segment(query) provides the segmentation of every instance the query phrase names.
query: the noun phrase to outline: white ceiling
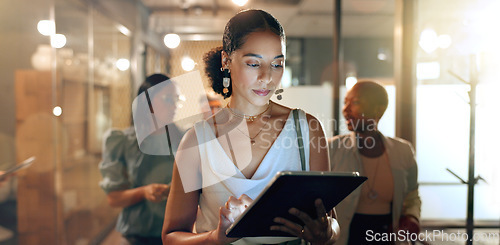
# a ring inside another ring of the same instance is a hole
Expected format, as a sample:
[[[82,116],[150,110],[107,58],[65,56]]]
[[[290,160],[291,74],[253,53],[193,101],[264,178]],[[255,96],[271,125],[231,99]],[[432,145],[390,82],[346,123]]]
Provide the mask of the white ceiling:
[[[333,36],[334,12],[334,0],[251,0],[242,8],[237,7],[231,0],[142,0],[143,4],[151,10],[149,22],[151,29],[162,35],[171,32],[182,34],[184,39],[220,39],[227,20],[241,9],[254,8],[266,10],[277,18],[283,25],[288,37],[329,37]],[[394,0],[342,0],[342,37],[392,37],[394,28]]]

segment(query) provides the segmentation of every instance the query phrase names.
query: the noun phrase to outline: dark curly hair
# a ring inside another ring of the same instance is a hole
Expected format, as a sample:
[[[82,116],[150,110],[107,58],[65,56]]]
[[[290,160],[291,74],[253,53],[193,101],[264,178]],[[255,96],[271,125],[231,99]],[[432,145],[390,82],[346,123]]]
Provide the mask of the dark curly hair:
[[[269,30],[279,36],[282,41],[286,42],[285,32],[279,21],[270,14],[262,10],[251,9],[242,11],[231,18],[226,25],[223,37],[223,45],[213,49],[205,54],[204,58],[205,68],[205,72],[211,81],[211,85],[215,93],[224,95],[224,99],[232,95],[232,84],[229,86],[227,95],[222,94],[223,88],[222,81],[223,75],[221,70],[222,66],[221,59],[221,51],[225,51],[229,56],[236,50],[242,47],[246,40],[249,34],[258,31],[265,31]]]

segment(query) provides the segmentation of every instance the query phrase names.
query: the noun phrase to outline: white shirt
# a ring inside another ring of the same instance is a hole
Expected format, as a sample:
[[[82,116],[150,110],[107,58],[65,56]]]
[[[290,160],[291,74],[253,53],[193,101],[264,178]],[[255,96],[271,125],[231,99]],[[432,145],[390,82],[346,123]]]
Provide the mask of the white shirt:
[[[196,227],[197,232],[204,232],[216,229],[219,218],[219,207],[223,206],[230,196],[239,197],[244,193],[254,200],[275,175],[278,171],[301,171],[301,165],[300,156],[297,144],[297,137],[292,113],[291,111],[281,132],[273,143],[252,177],[248,180],[237,167],[223,149],[219,140],[224,140],[228,139],[224,135],[216,139],[213,131],[209,124],[205,121],[201,121],[194,126],[198,142],[198,146],[201,160],[202,192],[200,196],[199,205],[200,208],[197,216]],[[306,163],[306,170],[309,171],[309,130],[305,113],[299,109],[299,115],[301,130],[304,142],[305,157]],[[258,237],[254,238],[243,238],[233,243],[239,245],[244,244],[277,243],[297,239],[288,237]],[[228,140],[234,139],[230,131]],[[235,135],[242,133],[234,130]],[[243,160],[236,155],[237,160],[241,161]]]

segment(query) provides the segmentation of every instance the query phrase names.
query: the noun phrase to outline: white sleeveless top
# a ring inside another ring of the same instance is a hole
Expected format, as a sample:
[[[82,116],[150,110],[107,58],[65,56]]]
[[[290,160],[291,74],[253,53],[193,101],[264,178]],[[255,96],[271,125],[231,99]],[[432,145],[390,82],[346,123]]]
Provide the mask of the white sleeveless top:
[[[196,231],[200,233],[216,229],[219,218],[219,207],[224,206],[229,197],[233,196],[237,198],[243,194],[247,195],[254,200],[275,175],[278,171],[301,171],[301,163],[292,111],[291,111],[281,132],[273,143],[252,177],[248,180],[235,165],[229,156],[227,155],[219,141],[227,138],[223,136],[215,140],[215,135],[209,124],[205,121],[198,122],[194,126],[197,138],[201,162],[202,190],[199,201],[199,208],[196,223]],[[260,244],[264,243],[268,244],[279,243],[296,239],[292,237],[251,237],[243,238],[233,243],[239,245]],[[309,130],[305,112],[299,109],[299,119],[304,143],[306,171],[309,171]],[[232,139],[230,131],[228,139]],[[235,130],[235,133],[241,133]]]

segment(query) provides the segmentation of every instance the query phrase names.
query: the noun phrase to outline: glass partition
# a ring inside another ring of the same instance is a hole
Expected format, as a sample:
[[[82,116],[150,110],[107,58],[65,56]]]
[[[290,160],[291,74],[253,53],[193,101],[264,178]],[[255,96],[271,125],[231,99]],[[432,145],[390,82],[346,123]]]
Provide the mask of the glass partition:
[[[498,118],[496,111],[499,105],[497,97],[499,85],[498,57],[500,53],[498,47],[499,36],[495,26],[499,20],[498,13],[500,6],[498,1],[440,1],[420,0],[418,5],[417,38],[418,47],[417,54],[417,159],[419,163],[419,177],[423,206],[422,211],[423,219],[438,220],[445,224],[464,227],[466,218],[473,218],[475,227],[491,227],[497,234],[500,217],[500,200],[497,194],[500,187],[498,179],[500,173],[495,152],[496,141],[498,134],[495,124]],[[473,196],[468,197],[468,181],[475,182]],[[473,170],[472,180],[469,179],[469,172]],[[447,9],[446,13],[440,10]]]
[[[57,0],[53,1],[3,1],[0,5],[1,30],[0,45],[1,58],[0,78],[0,111],[2,118],[0,125],[0,171],[33,156],[35,160],[29,168],[24,169],[0,186],[0,225],[8,231],[7,244],[97,244],[112,229],[119,210],[109,207],[104,191],[98,185],[101,178],[98,167],[101,156],[103,133],[111,127],[124,128],[131,126],[131,107],[132,85],[130,68],[131,52],[131,32],[124,31],[124,27],[84,1],[74,0]]]
[[[55,241],[57,213],[52,208],[35,216],[31,216],[39,207],[54,204],[53,192],[55,184],[50,173],[55,166],[55,162],[51,156],[41,156],[44,151],[48,150],[45,145],[39,145],[34,142],[44,138],[50,140],[53,132],[52,111],[52,88],[51,69],[54,65],[53,50],[50,46],[49,34],[53,21],[54,6],[53,1],[47,1],[21,2],[8,0],[0,2],[0,54],[0,112],[1,116],[0,125],[0,170],[5,170],[33,156],[38,157],[29,169],[36,178],[29,183],[25,182],[27,171],[18,172],[17,177],[11,177],[0,184],[0,226],[6,242],[21,243],[18,234],[22,233],[27,234],[36,232],[45,237],[48,243]],[[30,189],[29,193],[25,192],[21,199],[31,197],[31,203],[24,202],[18,205],[18,190]],[[49,26],[48,30],[42,26],[37,31],[37,26],[40,20],[46,20]],[[29,187],[38,185],[43,181],[42,192],[35,191]],[[34,243],[41,241],[34,236],[26,236]],[[20,144],[24,139],[31,143],[21,148]],[[39,99],[47,103],[40,104],[29,103]],[[41,222],[45,218],[47,227],[43,230]],[[31,126],[38,125],[44,129],[39,131]],[[19,102],[21,99],[27,101],[26,105]],[[44,94],[36,94],[43,89]],[[31,210],[24,213],[20,210]]]
[[[367,2],[359,1],[341,0],[341,42],[342,64],[340,70],[341,83],[340,94],[340,111],[342,110],[345,94],[358,80],[374,80],[384,85],[389,95],[389,104],[387,109],[379,123],[379,130],[386,136],[395,137],[395,105],[396,93],[394,77],[394,24],[395,2],[390,0],[384,1],[375,1]],[[349,132],[346,126],[343,116],[340,116],[339,129],[340,134],[345,134]]]

